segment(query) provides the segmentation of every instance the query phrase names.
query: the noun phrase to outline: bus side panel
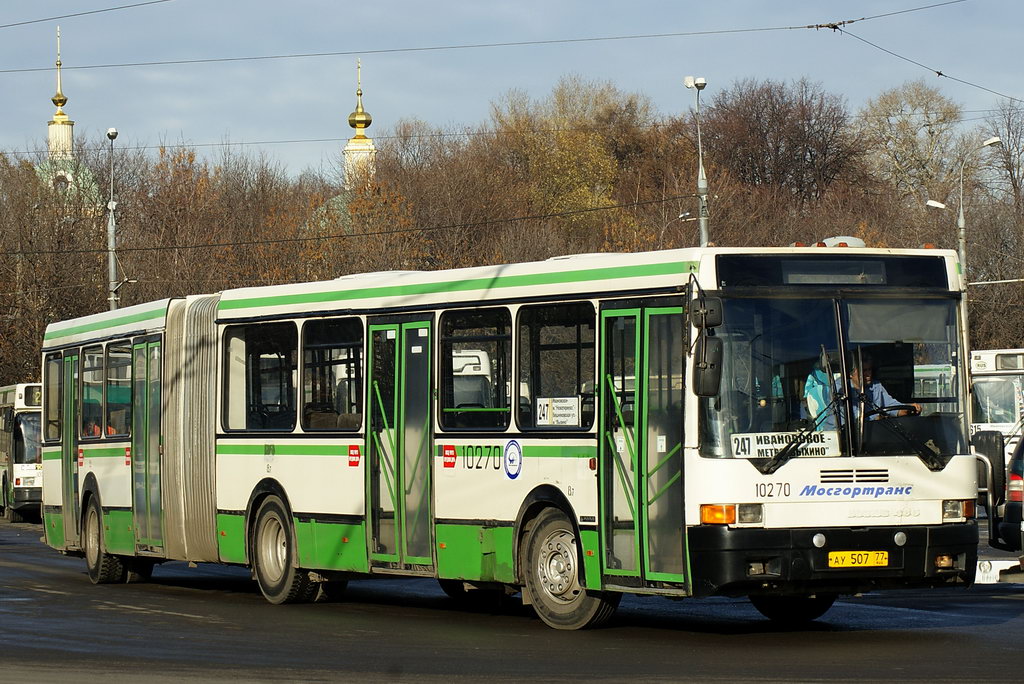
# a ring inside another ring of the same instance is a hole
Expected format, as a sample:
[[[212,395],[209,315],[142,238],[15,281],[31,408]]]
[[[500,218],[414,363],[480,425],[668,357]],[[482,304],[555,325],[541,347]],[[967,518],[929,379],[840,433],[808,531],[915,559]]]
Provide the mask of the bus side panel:
[[[44,537],[47,544],[55,549],[64,549],[66,544],[65,540],[62,508],[63,503],[61,455],[61,450],[59,446],[42,448],[43,470],[43,513]]]
[[[319,520],[315,518],[305,520],[294,518],[296,540],[299,558],[299,565],[306,568],[368,572],[368,564],[365,523],[361,521],[350,523],[338,523]]]
[[[226,562],[243,562],[246,545],[246,528],[244,516],[257,485],[265,481],[274,483],[282,490],[296,525],[296,544],[300,567],[368,572],[364,529],[365,503],[363,443],[357,436],[334,438],[326,436],[321,440],[296,439],[275,435],[240,437],[222,438],[217,442],[217,538],[220,557]]]
[[[524,501],[536,488],[547,485],[558,489],[569,503],[578,523],[594,525],[598,509],[596,472],[589,469],[589,460],[597,455],[594,443],[582,435],[568,443],[549,440],[531,442],[491,437],[473,437],[445,433],[435,436],[436,454],[434,460],[435,506],[438,576],[442,578],[510,582],[515,580],[515,522]],[[593,557],[584,554],[585,574],[600,587],[596,541],[588,547],[584,541],[584,548],[594,551]]]
[[[132,512],[132,475],[130,459],[126,457],[126,449],[130,446],[130,442],[115,444],[107,443],[100,444],[79,444],[82,451],[82,466],[79,471],[80,482],[85,482],[91,477],[96,480],[104,521],[104,542],[109,552],[134,556],[135,549],[134,526]]]
[[[441,577],[484,581],[515,582],[514,549],[514,527],[510,525],[495,527],[467,524],[437,524],[435,533],[438,547],[438,573]]]

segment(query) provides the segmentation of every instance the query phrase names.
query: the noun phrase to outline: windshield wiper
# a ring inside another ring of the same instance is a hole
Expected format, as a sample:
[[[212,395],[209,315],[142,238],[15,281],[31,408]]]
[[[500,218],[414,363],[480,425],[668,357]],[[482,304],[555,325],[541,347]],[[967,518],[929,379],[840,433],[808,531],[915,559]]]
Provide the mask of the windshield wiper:
[[[768,475],[776,471],[796,454],[801,446],[817,428],[822,420],[846,395],[842,393],[834,393],[832,400],[811,420],[786,442],[771,459],[757,466],[758,470],[763,474]]]

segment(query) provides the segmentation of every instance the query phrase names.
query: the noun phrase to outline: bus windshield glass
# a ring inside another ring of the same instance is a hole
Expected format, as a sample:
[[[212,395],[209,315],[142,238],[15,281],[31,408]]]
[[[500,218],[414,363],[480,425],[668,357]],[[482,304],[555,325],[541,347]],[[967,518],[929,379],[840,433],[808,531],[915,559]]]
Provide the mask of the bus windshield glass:
[[[975,375],[973,382],[973,422],[984,424],[1014,424],[1019,420],[1024,410],[1024,374],[1003,374],[989,377]]]
[[[17,420],[17,429],[20,433],[21,439],[16,442],[15,463],[41,463],[40,426],[40,415],[37,411],[19,414]]]
[[[946,457],[964,450],[964,429],[956,301],[941,299],[728,298],[723,300],[723,324],[713,331],[724,343],[723,372],[719,395],[701,400],[702,455],[723,458],[771,459],[800,435],[793,457],[825,457],[847,455],[910,455]]]

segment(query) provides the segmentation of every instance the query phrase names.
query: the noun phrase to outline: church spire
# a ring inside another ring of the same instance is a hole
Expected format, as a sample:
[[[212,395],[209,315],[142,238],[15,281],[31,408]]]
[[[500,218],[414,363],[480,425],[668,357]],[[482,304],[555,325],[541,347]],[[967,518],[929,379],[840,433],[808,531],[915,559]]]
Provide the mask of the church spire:
[[[48,149],[50,158],[71,158],[73,151],[73,128],[74,122],[70,120],[63,110],[63,106],[67,104],[68,99],[62,92],[61,68],[62,64],[60,56],[60,29],[58,25],[57,30],[57,48],[56,71],[57,89],[51,100],[57,108],[52,120],[48,124]]]
[[[345,185],[351,189],[358,178],[367,178],[373,174],[374,168],[375,147],[372,139],[365,135],[365,130],[372,124],[372,116],[364,110],[362,100],[363,92],[361,88],[361,60],[357,60],[357,75],[356,108],[348,118],[348,123],[357,132],[346,145],[343,151],[345,162]]]
[[[356,93],[357,99],[357,103],[355,111],[351,113],[348,119],[349,125],[356,130],[356,137],[365,137],[364,130],[370,126],[372,122],[372,118],[370,114],[364,110],[362,100],[363,93],[361,87],[361,60],[357,60],[357,89]]]

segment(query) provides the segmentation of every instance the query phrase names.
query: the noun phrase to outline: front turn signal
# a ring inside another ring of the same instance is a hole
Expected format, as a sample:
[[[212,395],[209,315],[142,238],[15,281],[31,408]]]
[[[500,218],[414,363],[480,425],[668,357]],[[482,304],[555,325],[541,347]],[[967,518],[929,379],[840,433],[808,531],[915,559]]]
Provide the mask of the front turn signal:
[[[736,521],[736,506],[733,504],[705,504],[700,506],[700,518],[702,524],[734,524]]]

